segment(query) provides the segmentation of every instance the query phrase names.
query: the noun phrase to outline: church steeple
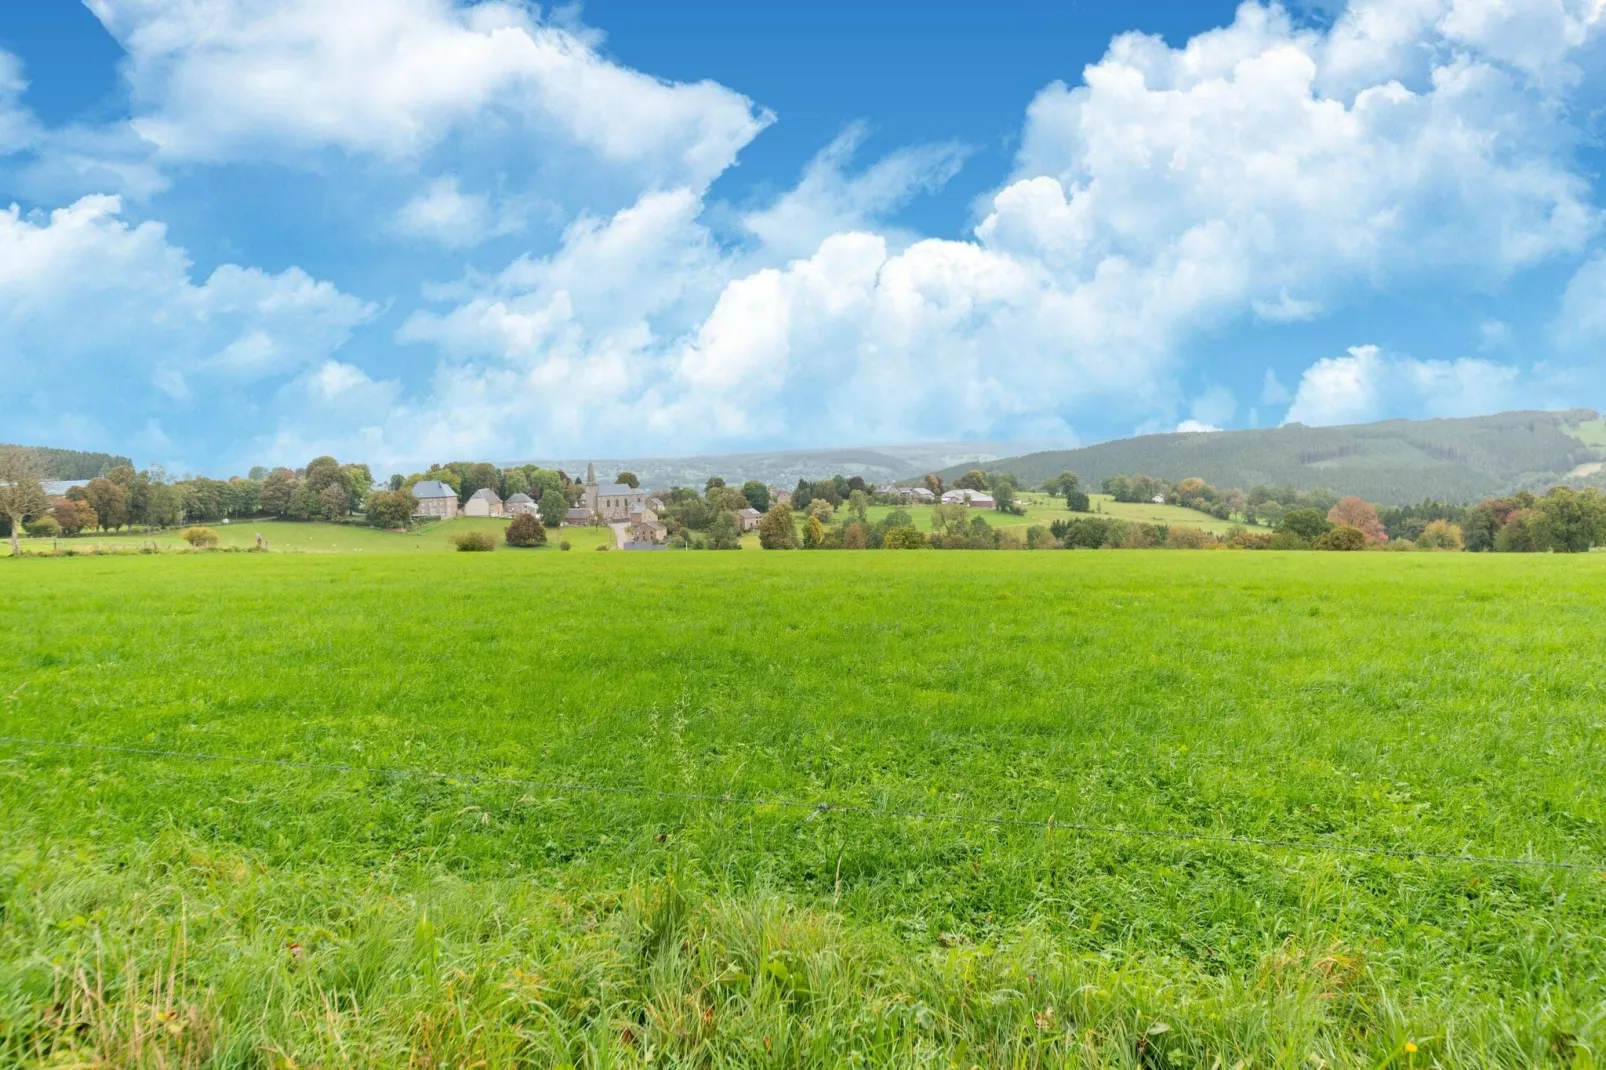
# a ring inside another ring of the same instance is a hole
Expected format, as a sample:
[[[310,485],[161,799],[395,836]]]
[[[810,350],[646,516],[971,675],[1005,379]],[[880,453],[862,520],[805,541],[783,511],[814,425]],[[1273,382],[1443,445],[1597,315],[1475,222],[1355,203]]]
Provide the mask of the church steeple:
[[[593,463],[588,462],[586,473],[586,485],[592,485],[596,484],[596,480]]]

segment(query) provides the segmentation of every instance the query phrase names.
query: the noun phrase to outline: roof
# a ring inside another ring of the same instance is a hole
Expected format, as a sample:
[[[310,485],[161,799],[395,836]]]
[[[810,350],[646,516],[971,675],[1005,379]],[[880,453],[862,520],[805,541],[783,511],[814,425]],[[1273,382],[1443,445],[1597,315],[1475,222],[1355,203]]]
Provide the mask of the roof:
[[[511,496],[506,499],[506,504],[533,504],[533,499],[527,494],[520,492]]]
[[[415,484],[412,491],[415,498],[422,499],[436,499],[448,497],[456,498],[456,493],[449,486],[437,480],[422,480]]]
[[[598,496],[623,496],[643,494],[644,492],[627,484],[619,483],[598,484],[597,490]]]
[[[565,516],[566,520],[588,520],[592,517],[592,512],[589,508],[583,507],[575,507],[567,510]]]
[[[481,488],[471,495],[469,500],[482,500],[494,502],[500,502],[501,500],[495,492],[489,488]]]
[[[75,487],[86,487],[90,480],[46,480],[41,482],[41,486],[45,493],[52,497],[60,497],[65,495],[67,491]]]
[[[764,515],[753,507],[749,506],[738,511],[739,516],[746,519],[760,518]]]

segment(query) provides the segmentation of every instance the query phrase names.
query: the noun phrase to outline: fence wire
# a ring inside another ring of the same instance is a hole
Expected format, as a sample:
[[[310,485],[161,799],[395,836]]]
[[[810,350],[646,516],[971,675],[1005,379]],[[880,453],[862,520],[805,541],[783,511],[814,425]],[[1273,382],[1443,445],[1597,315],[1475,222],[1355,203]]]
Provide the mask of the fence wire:
[[[352,774],[435,781],[470,786],[500,786],[542,791],[559,795],[618,795],[713,804],[732,807],[789,809],[808,813],[810,818],[835,813],[883,819],[1038,829],[1050,835],[1057,832],[1220,845],[1240,845],[1312,854],[1333,853],[1409,860],[1606,873],[1606,863],[1562,861],[1538,858],[1467,854],[1233,835],[1185,830],[1160,829],[1008,816],[960,814],[786,798],[746,798],[729,793],[720,795],[665,791],[638,786],[524,778],[484,774],[262,757],[7,736],[0,736],[0,744],[41,749],[56,749],[250,766],[283,768],[309,772]]]

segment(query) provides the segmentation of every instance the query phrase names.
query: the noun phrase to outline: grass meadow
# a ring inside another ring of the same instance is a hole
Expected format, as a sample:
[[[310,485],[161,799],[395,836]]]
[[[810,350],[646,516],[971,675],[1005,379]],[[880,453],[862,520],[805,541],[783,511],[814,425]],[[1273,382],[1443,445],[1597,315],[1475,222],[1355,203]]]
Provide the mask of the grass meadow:
[[[1606,1049],[1606,555],[1127,553],[279,554],[34,559],[0,565],[0,736],[308,763],[267,765],[0,743],[0,1065],[102,1066],[1468,1066],[1597,1065]],[[1578,870],[1350,853],[1345,847],[1570,861]],[[1094,833],[1078,825],[1191,834],[1202,838]]]

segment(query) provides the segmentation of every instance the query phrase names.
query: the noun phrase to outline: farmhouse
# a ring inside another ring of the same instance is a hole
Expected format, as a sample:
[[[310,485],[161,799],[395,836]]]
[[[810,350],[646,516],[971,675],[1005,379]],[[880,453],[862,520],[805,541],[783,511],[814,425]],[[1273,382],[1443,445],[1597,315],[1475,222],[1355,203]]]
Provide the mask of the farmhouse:
[[[737,515],[741,532],[757,530],[763,514],[750,506],[738,511]]]
[[[414,516],[449,518],[457,516],[459,512],[457,493],[449,486],[439,480],[419,480],[411,490],[415,499]]]
[[[528,495],[521,492],[512,495],[505,500],[503,504],[504,513],[508,516],[515,516],[521,513],[536,513],[538,509],[536,502]]]
[[[504,515],[503,503],[499,496],[492,490],[488,488],[483,488],[474,492],[463,506],[463,515],[475,517],[500,517]]]
[[[960,488],[946,492],[941,498],[942,504],[961,504],[971,508],[991,509],[995,507],[996,503],[994,498],[987,493],[967,488]]]
[[[562,522],[562,526],[585,526],[591,523],[594,515],[591,509],[584,506],[579,506],[568,509]]]
[[[904,500],[925,504],[930,504],[936,502],[936,497],[931,490],[925,487],[908,487],[889,484],[883,484],[875,487],[875,493],[879,496],[900,498]]]

